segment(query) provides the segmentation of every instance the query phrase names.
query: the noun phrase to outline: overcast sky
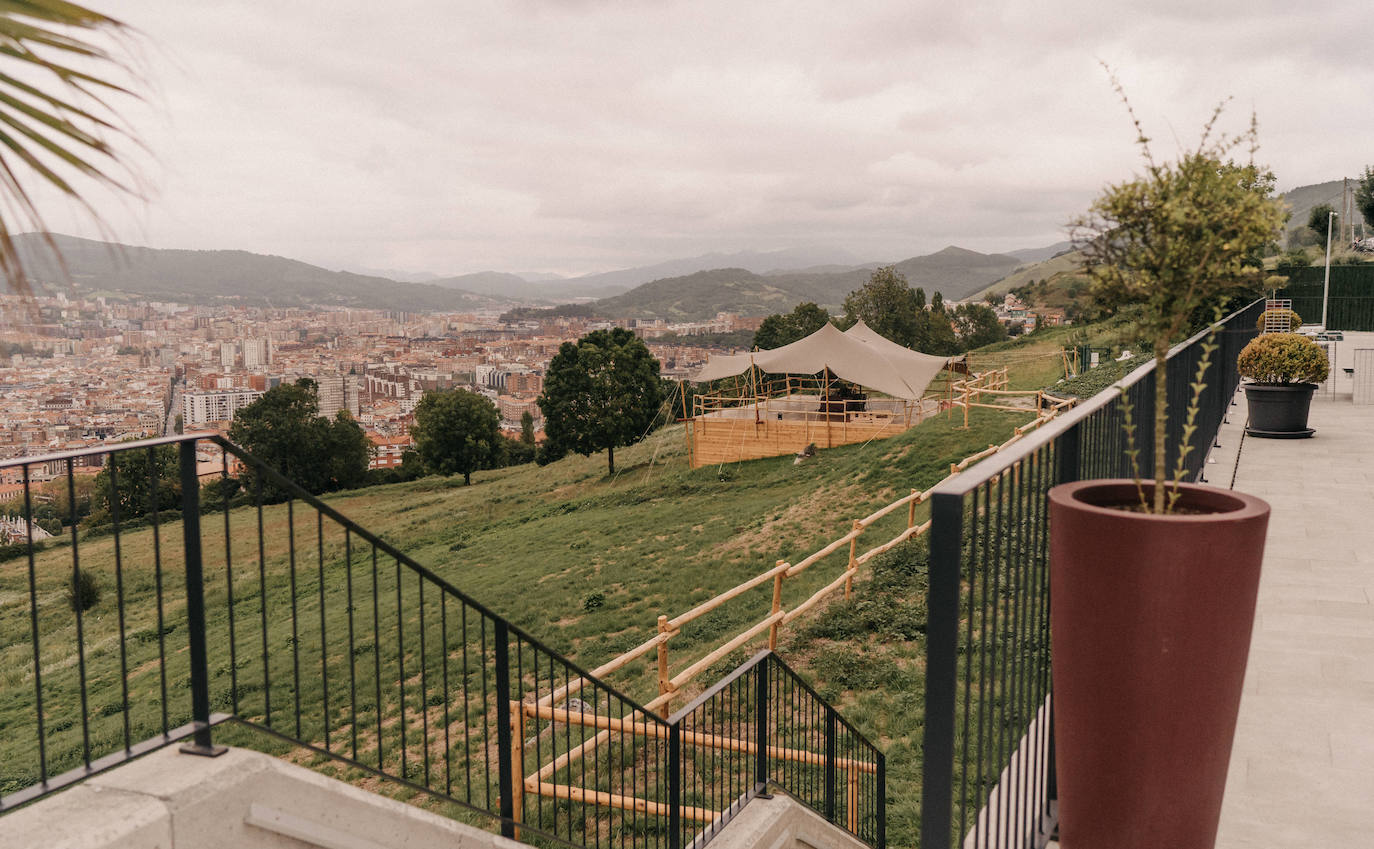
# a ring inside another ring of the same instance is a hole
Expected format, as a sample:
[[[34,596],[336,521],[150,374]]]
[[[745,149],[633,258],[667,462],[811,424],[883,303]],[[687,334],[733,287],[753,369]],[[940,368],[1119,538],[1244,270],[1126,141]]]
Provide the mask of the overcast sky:
[[[150,152],[141,170],[150,188],[147,203],[99,203],[119,241],[156,247],[235,248],[298,258],[328,267],[462,273],[487,269],[573,273],[608,270],[708,252],[830,245],[869,260],[896,260],[953,244],[984,251],[1040,246],[1064,239],[1064,226],[1107,182],[1129,177],[1139,164],[1131,125],[1098,60],[1114,66],[1161,155],[1191,142],[1219,99],[1233,97],[1223,124],[1239,132],[1257,112],[1262,149],[1282,188],[1356,175],[1374,159],[1374,63],[1368,59],[1371,17],[1366,3],[1167,0],[1134,11],[1112,2],[862,2],[469,0],[321,0],[185,2],[166,0],[87,1],[139,29],[149,99],[120,108]],[[51,229],[88,236],[97,232],[60,209],[49,215]]]

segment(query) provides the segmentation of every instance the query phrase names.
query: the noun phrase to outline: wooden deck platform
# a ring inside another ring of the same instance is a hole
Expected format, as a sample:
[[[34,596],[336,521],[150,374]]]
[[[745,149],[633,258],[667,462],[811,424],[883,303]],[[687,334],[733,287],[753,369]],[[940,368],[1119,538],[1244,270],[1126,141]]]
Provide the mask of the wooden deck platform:
[[[890,437],[902,432],[938,410],[937,402],[926,402],[911,415],[893,415],[882,412],[814,413],[792,413],[780,415],[744,408],[728,411],[731,415],[716,413],[698,416],[688,420],[686,431],[691,468],[799,453],[812,443],[820,449]]]

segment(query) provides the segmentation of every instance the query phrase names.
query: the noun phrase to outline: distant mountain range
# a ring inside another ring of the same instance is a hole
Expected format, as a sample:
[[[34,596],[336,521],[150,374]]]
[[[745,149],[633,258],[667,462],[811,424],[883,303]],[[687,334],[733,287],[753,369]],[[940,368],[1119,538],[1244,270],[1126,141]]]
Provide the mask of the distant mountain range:
[[[27,233],[14,238],[36,291],[75,292],[82,295],[120,295],[198,303],[232,302],[287,307],[318,305],[413,311],[455,311],[479,309],[498,305],[492,297],[429,284],[405,283],[381,277],[331,271],[291,259],[233,250],[192,251],[135,247],[53,234],[65,268],[58,264],[40,234]]]

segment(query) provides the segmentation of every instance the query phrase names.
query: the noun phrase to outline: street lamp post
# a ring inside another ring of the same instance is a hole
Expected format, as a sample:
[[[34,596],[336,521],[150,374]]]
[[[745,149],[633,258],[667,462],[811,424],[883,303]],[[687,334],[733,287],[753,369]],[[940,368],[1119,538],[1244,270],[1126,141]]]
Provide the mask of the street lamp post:
[[[1329,289],[1329,283],[1331,248],[1332,230],[1333,220],[1338,214],[1330,210],[1328,218],[1328,235],[1327,239],[1323,294],[1321,331],[1327,330],[1327,320]]]

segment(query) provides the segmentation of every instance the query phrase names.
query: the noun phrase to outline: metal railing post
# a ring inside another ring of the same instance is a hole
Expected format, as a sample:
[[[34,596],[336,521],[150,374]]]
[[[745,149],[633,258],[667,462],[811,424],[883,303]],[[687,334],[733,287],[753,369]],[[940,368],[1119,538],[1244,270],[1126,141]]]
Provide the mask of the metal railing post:
[[[226,751],[226,747],[213,745],[211,730],[203,571],[200,524],[200,509],[195,440],[187,440],[179,444],[180,481],[182,490],[183,539],[185,562],[185,579],[192,707],[192,718],[195,725],[192,742],[182,745],[181,752],[206,756],[216,756]]]
[[[514,821],[514,781],[511,759],[512,750],[510,703],[509,635],[507,623],[503,619],[495,618],[493,631],[495,668],[496,724],[498,751],[499,804],[502,836],[514,840],[516,832]]]
[[[681,849],[681,751],[680,722],[669,725],[668,735],[668,849]]]
[[[878,751],[875,783],[876,795],[876,849],[886,849],[886,783],[885,758],[882,753]]]
[[[1076,424],[1063,432],[1054,442],[1054,447],[1056,464],[1055,483],[1067,483],[1079,480],[1080,474],[1081,424]]]
[[[923,738],[924,761],[923,768],[921,846],[931,849],[949,846],[951,841],[955,721],[957,691],[961,577],[961,555],[963,539],[964,502],[961,495],[937,492],[931,499],[930,579],[928,598],[926,719]]]
[[[827,703],[825,712],[824,799],[824,814],[826,819],[832,823],[836,822],[836,728],[837,724],[835,711]]]
[[[756,760],[755,765],[756,785],[761,792],[769,780],[768,769],[768,730],[767,723],[769,711],[768,668],[771,662],[771,656],[756,666],[755,725]]]

